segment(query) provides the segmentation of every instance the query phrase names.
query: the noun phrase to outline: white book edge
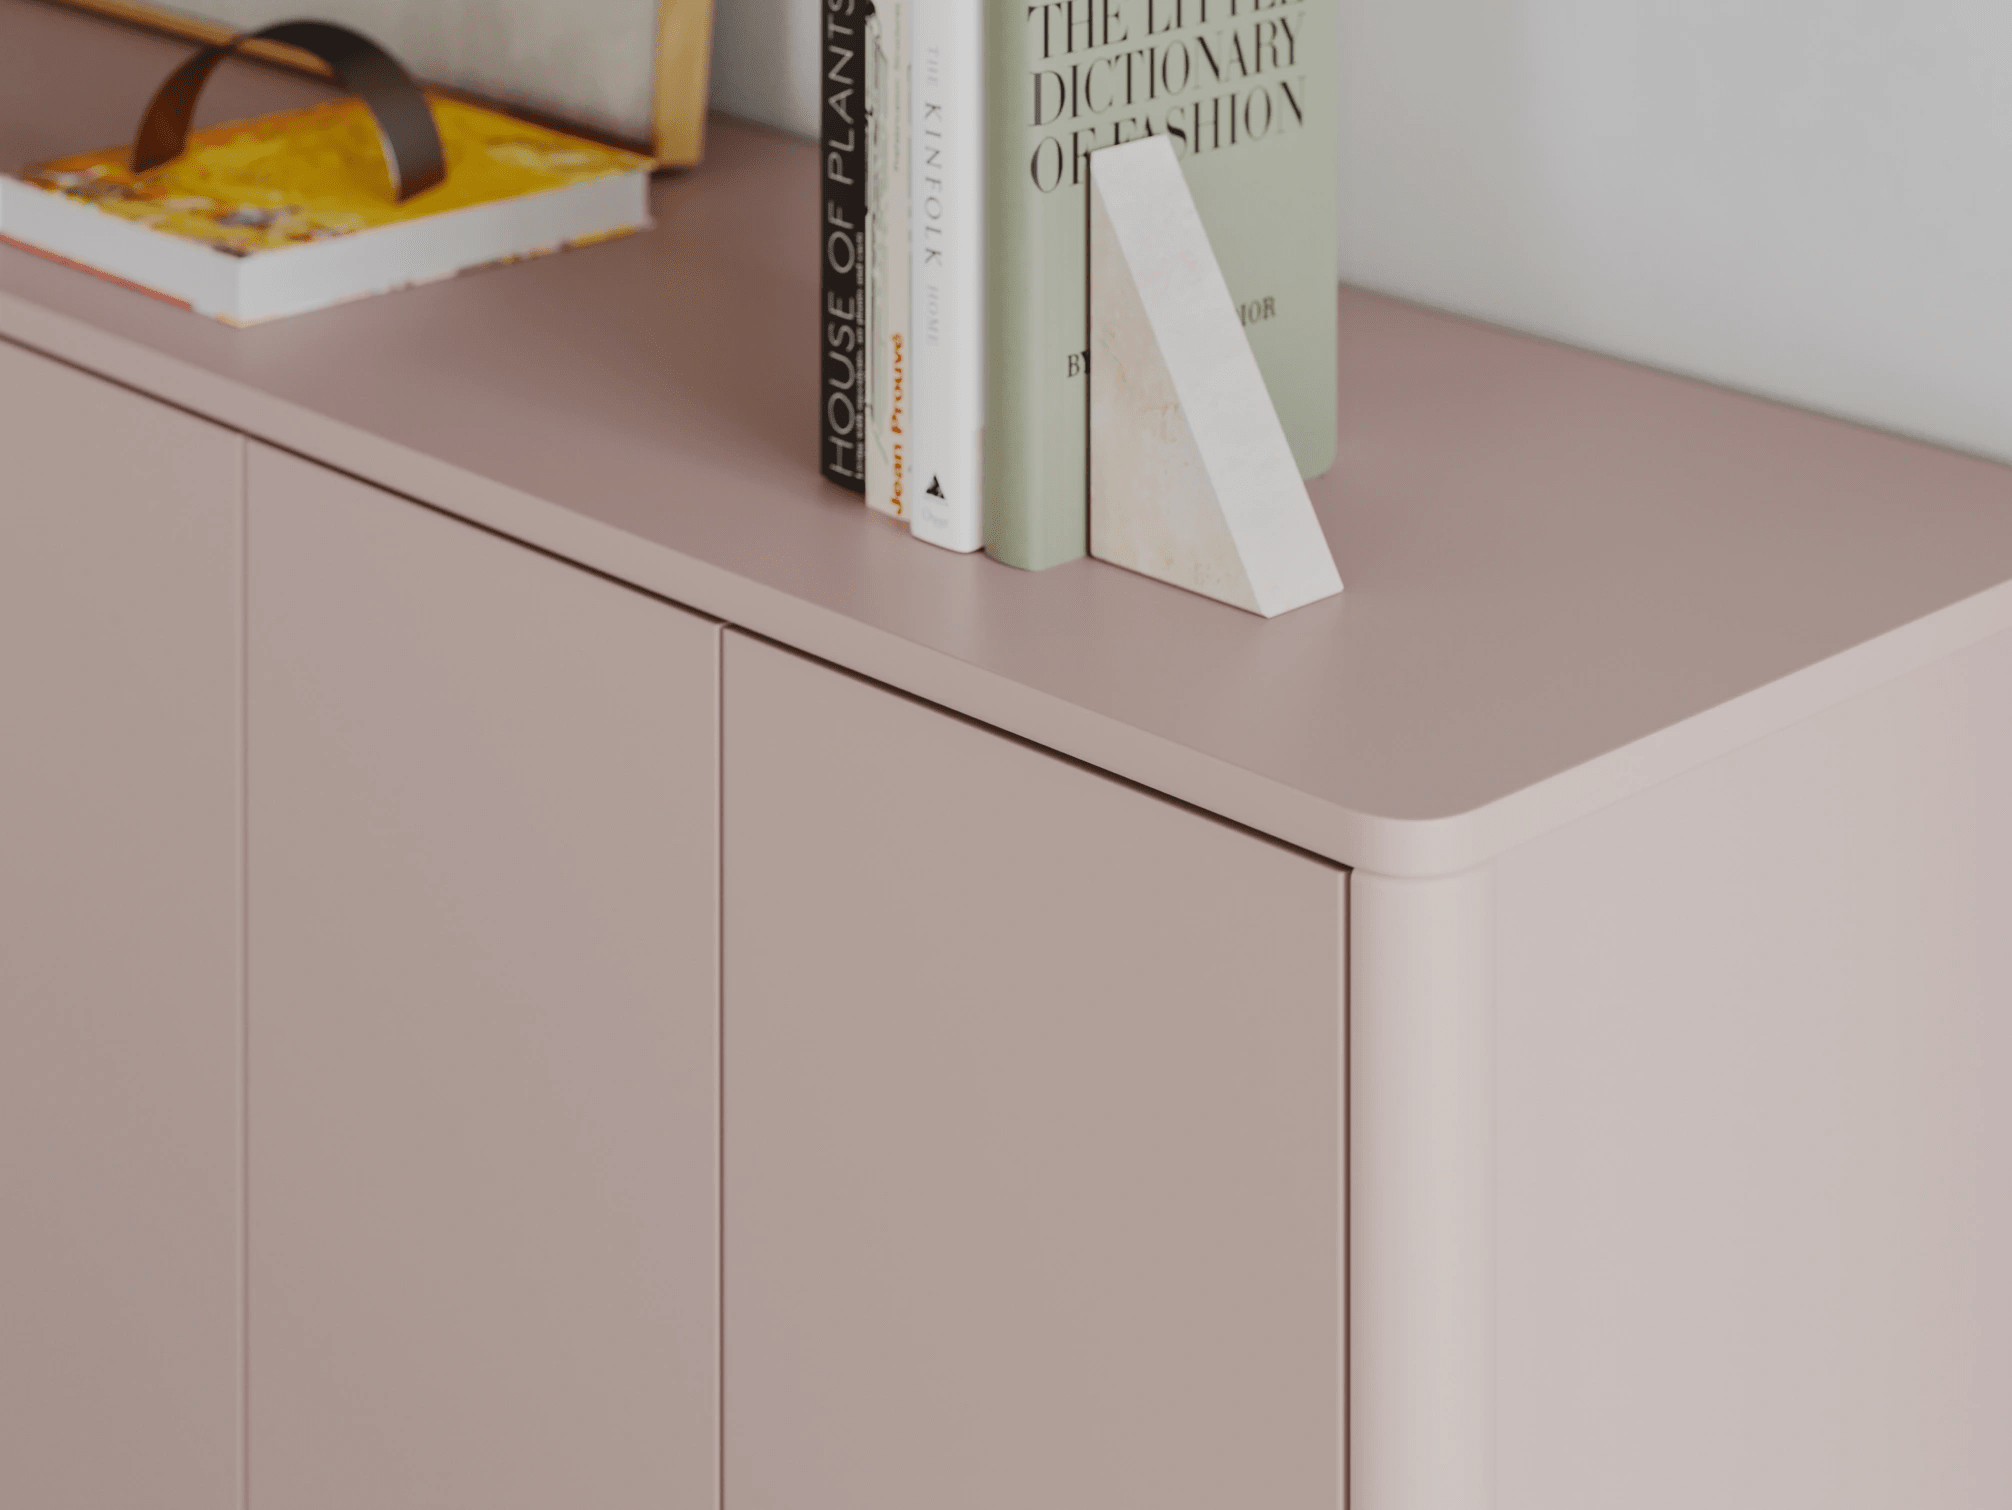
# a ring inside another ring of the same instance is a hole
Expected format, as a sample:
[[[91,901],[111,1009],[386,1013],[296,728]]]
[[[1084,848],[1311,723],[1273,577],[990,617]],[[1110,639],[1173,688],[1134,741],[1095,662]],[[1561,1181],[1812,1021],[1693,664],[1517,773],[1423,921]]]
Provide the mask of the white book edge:
[[[907,516],[908,477],[913,468],[909,241],[911,57],[913,0],[878,0],[866,28],[868,113],[866,331],[867,341],[865,503],[896,519]]]
[[[914,144],[911,204],[913,377],[915,440],[911,529],[918,539],[967,553],[982,547],[983,305],[984,8],[981,0],[914,0]]]
[[[313,242],[240,256],[109,214],[51,190],[0,174],[0,235],[164,296],[231,324],[247,325],[440,279],[490,263],[556,251],[576,241],[648,227],[647,169],[628,172]]]

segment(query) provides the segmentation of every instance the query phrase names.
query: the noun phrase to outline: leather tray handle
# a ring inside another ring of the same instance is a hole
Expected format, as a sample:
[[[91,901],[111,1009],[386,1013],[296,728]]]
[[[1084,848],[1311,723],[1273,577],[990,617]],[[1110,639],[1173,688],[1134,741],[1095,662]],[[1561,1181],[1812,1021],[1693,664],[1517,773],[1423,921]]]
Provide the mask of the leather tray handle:
[[[172,161],[183,153],[196,100],[215,66],[249,40],[266,39],[299,49],[325,62],[341,86],[364,102],[373,116],[397,201],[404,201],[444,180],[447,165],[429,103],[405,69],[378,45],[354,31],[332,23],[300,20],[277,23],[201,50],[178,68],[163,84],[149,104],[135,136],[130,169],[139,174]]]

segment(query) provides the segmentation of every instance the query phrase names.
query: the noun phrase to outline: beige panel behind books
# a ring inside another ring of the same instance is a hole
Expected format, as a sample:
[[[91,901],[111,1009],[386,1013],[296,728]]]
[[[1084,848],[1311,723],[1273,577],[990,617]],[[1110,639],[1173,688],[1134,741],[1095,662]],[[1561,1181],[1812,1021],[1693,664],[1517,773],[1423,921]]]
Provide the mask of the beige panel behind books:
[[[142,0],[53,0],[59,4],[186,40],[211,45],[221,43],[238,34],[239,28],[180,10],[149,4]],[[311,54],[283,44],[262,39],[245,44],[244,54],[292,70],[322,77],[331,76],[327,65]]]
[[[0,341],[0,1304],[0,1504],[25,1510],[220,1510],[241,1505],[241,1288],[240,581],[242,443],[237,436]]]
[[[716,626],[695,616],[307,463],[255,445],[250,458],[250,1479],[256,1504],[290,1509],[709,1510],[716,1504]]]
[[[708,102],[713,0],[658,0],[649,148],[663,166],[691,166],[703,159]],[[61,4],[183,39],[209,44],[227,40],[241,28],[184,10],[155,5],[142,0],[54,0]],[[308,53],[267,41],[254,41],[244,49],[248,55],[304,73],[327,77],[327,67]],[[597,138],[605,133],[593,127],[573,127]],[[316,12],[317,18],[341,21],[341,14]],[[642,142],[623,139],[621,145],[642,148]],[[71,150],[106,145],[89,142]],[[135,119],[144,100],[135,100]]]
[[[1341,1446],[1341,1056],[1344,872],[809,660],[729,631],[724,662],[727,1476],[736,1510],[837,1506],[895,1510],[1025,1510],[1031,1506],[1149,1506],[1156,1510],[1336,1510]]]

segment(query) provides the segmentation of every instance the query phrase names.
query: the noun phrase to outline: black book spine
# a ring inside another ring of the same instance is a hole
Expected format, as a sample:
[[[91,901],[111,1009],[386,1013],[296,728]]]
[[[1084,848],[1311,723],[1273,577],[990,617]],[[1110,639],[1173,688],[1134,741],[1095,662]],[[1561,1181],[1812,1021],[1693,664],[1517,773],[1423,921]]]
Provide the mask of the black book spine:
[[[821,136],[821,353],[820,469],[826,479],[863,493],[866,380],[865,284],[866,153],[864,24],[872,0],[824,0]]]

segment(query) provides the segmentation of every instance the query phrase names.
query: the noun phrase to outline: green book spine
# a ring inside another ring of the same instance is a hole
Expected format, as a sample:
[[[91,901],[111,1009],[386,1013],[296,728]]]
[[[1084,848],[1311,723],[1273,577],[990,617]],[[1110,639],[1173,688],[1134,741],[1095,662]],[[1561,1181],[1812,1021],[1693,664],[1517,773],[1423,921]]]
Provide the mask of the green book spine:
[[[1335,445],[1337,0],[989,0],[986,22],[986,396],[984,450],[984,548],[1008,565],[1039,570],[1086,554],[1088,507],[1088,156],[1096,149],[1152,135],[1170,136],[1303,476],[1316,476],[1332,464]]]

